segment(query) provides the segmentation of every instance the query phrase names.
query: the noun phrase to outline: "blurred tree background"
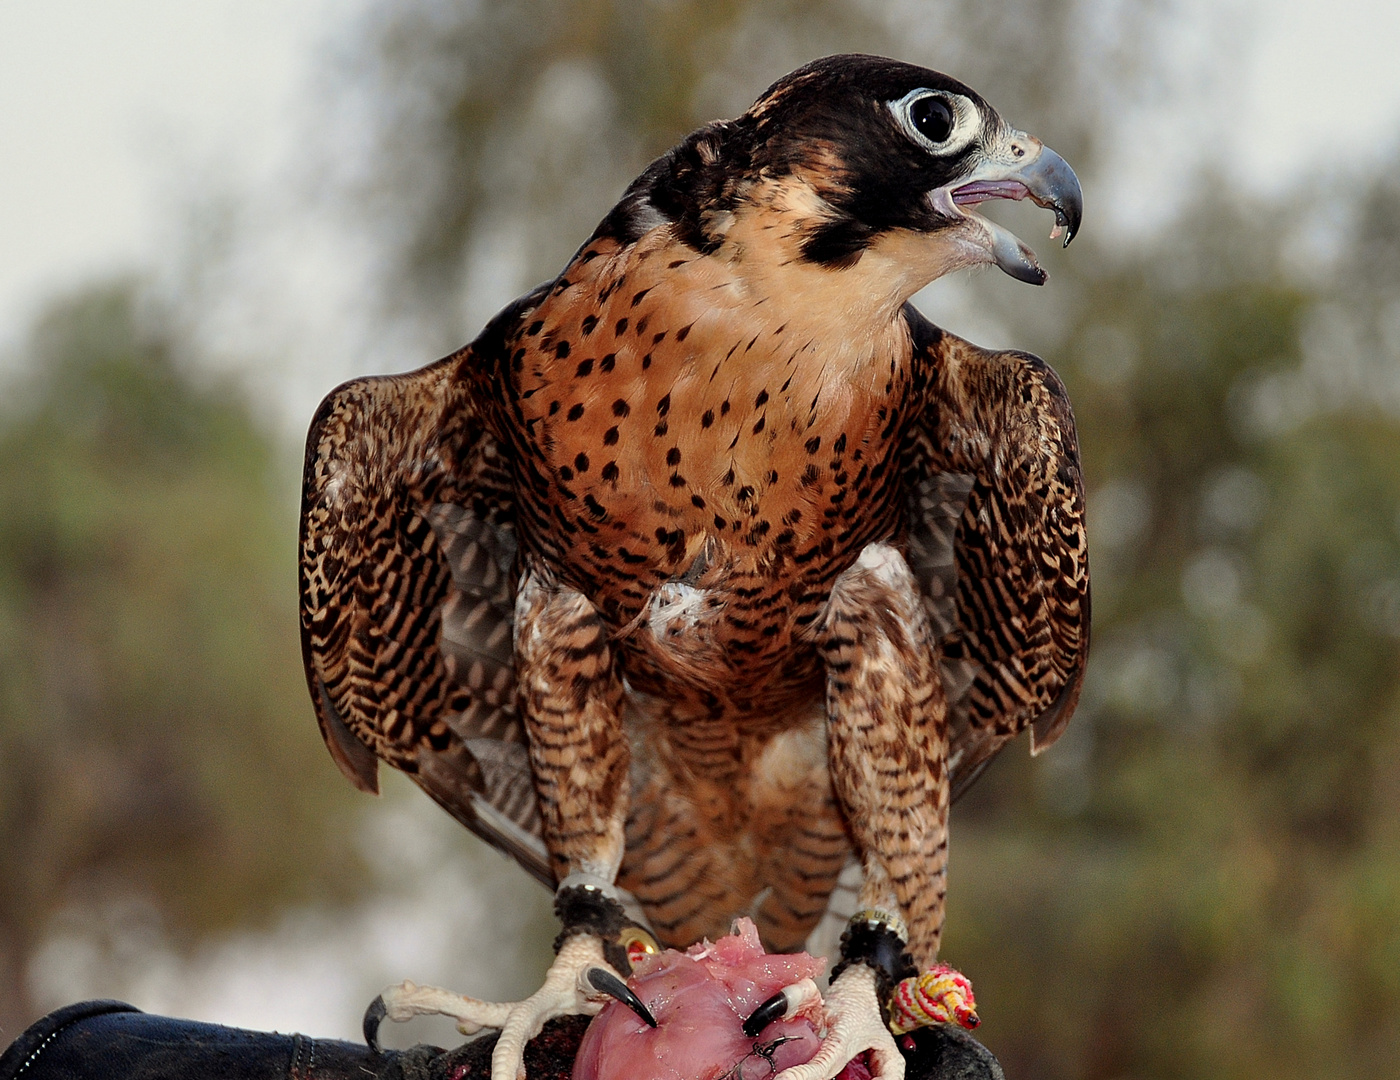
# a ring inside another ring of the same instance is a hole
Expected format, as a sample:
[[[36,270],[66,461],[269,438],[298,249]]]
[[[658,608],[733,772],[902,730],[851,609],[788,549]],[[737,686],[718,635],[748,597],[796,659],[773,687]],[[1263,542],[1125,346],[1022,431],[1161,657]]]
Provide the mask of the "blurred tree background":
[[[0,878],[0,980],[20,992],[0,999],[0,1021],[8,1031],[33,1012],[22,971],[58,907],[126,894],[147,896],[173,916],[175,933],[187,937],[230,927],[321,891],[344,892],[355,862],[350,837],[334,826],[349,801],[290,721],[301,705],[291,572],[295,524],[286,513],[296,481],[290,463],[236,387],[200,378],[181,355],[170,315],[143,301],[137,281],[102,285],[55,304],[32,333],[29,371],[8,390],[0,420],[0,715],[0,846],[6,871]]]
[[[380,247],[384,318],[413,320],[446,352],[524,288],[553,274],[648,159],[700,122],[741,111],[777,75],[830,51],[881,51],[954,73],[1075,163],[1086,188],[1086,233],[1068,252],[1043,251],[1052,282],[1039,292],[995,274],[935,285],[918,302],[955,333],[1040,352],[1064,376],[1076,409],[1089,488],[1095,638],[1083,703],[1064,740],[1037,761],[1013,746],[955,810],[947,958],[972,976],[986,1022],[980,1032],[1014,1079],[1379,1077],[1400,1061],[1400,218],[1393,175],[1331,177],[1269,204],[1237,202],[1210,172],[1165,178],[1177,205],[1169,230],[1096,232],[1096,205],[1121,188],[1134,107],[1169,86],[1187,109],[1200,83],[1172,84],[1157,45],[1175,13],[1168,4],[866,0],[407,0],[370,6],[327,109],[358,101],[369,124],[333,188]],[[0,842],[10,874],[0,887],[0,948],[16,986],[60,909],[102,892],[146,894],[186,936],[249,923],[290,902],[345,901],[379,886],[352,837],[363,814],[320,747],[299,677],[294,618],[295,449],[283,445],[233,387],[204,378],[164,317],[129,286],[92,293],[55,309],[33,336],[31,373],[0,419],[0,582]],[[486,886],[536,905],[518,925],[548,935],[539,890],[519,875]],[[1028,237],[1047,223],[1021,206],[990,210]]]

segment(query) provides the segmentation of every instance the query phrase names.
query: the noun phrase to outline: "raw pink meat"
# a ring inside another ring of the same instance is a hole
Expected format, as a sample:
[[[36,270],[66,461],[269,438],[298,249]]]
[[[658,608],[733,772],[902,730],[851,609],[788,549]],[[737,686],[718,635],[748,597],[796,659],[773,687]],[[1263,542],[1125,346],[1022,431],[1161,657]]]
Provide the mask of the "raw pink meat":
[[[706,941],[683,953],[673,950],[641,959],[628,983],[659,1023],[653,1030],[621,1003],[609,1002],[588,1027],[575,1061],[572,1080],[762,1080],[777,1071],[811,1060],[819,1047],[820,1005],[817,1001],[793,1019],[775,1021],[756,1038],[745,1037],[740,1026],[756,1007],[787,985],[818,975],[826,961],[806,954],[765,954],[752,921],[741,917],[733,933],[712,944]]]

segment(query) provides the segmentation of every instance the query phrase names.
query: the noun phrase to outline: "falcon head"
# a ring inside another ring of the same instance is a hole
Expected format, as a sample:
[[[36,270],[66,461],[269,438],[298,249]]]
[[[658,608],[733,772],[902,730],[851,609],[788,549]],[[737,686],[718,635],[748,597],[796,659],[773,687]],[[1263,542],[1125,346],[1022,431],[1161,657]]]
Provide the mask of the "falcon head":
[[[1055,213],[1054,237],[1062,235],[1066,246],[1080,228],[1083,196],[1076,176],[1064,159],[1037,139],[1008,125],[984,99],[962,83],[931,70],[875,56],[845,55],[820,59],[786,76],[764,93],[742,120],[752,126],[755,139],[752,166],[771,175],[786,171],[809,180],[830,208],[823,221],[814,222],[801,247],[806,258],[828,265],[849,264],[893,234],[923,238],[949,255],[950,267],[991,262],[1016,279],[1039,285],[1047,279],[1030,248],[1009,231],[978,214],[973,207],[988,200],[1028,198]]]
[[[876,56],[840,55],[816,60],[779,80],[740,118],[699,129],[643,176],[651,209],[677,225],[682,237],[704,252],[718,251],[746,212],[768,214],[767,230],[778,217],[786,220],[777,235],[797,241],[796,258],[834,270],[849,269],[864,260],[897,262],[910,271],[900,277],[897,291],[910,294],[942,274],[962,267],[992,264],[1021,281],[1040,285],[1047,279],[1032,250],[1008,230],[975,212],[977,204],[996,199],[1029,199],[1055,213],[1053,236],[1069,242],[1080,228],[1083,196],[1076,176],[1065,160],[1037,139],[1008,125],[984,99],[962,83],[932,70]],[[751,230],[742,243],[751,251],[757,238]]]

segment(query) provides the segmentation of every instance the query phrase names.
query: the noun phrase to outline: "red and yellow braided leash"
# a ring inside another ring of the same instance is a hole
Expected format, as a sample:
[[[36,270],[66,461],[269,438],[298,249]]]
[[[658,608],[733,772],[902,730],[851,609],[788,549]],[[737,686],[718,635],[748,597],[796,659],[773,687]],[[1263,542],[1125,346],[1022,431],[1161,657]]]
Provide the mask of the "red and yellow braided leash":
[[[954,1023],[968,1029],[975,1028],[980,1022],[971,985],[967,978],[949,965],[939,963],[916,976],[907,977],[898,983],[889,1001],[890,1028],[894,1034],[904,1034],[920,1027],[940,1023]]]

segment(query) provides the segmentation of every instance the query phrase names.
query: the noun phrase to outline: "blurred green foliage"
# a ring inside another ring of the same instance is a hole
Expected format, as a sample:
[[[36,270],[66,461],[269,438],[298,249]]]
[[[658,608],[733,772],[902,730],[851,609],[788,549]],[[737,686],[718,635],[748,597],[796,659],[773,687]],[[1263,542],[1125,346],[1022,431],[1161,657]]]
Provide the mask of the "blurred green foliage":
[[[178,940],[266,917],[292,899],[343,892],[358,864],[347,827],[350,794],[330,769],[307,710],[296,631],[294,570],[296,479],[283,448],[260,425],[236,388],[201,376],[184,361],[172,323],[132,282],[92,289],[53,306],[36,327],[21,374],[7,385],[0,417],[0,798],[0,987],[0,1020],[6,1028],[32,1017],[22,967],[60,906],[131,892],[155,898]]]

